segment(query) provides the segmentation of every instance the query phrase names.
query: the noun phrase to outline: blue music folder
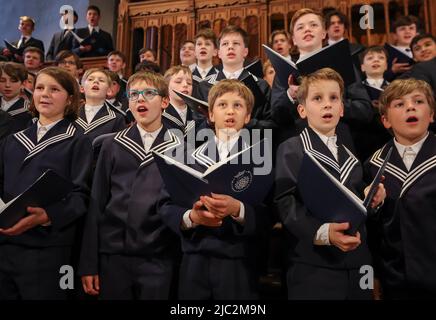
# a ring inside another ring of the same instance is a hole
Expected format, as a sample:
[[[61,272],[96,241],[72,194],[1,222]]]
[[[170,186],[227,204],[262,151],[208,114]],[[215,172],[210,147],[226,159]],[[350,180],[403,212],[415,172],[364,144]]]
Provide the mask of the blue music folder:
[[[21,194],[5,204],[4,202],[0,200],[0,228],[5,229],[10,228],[27,215],[27,207],[44,207],[61,200],[71,192],[74,185],[69,181],[60,176],[55,172],[53,170],[49,169],[42,174],[38,179]]]
[[[229,195],[240,201],[252,205],[261,204],[272,187],[273,179],[272,172],[262,175],[256,173],[255,167],[262,167],[262,164],[256,164],[252,161],[246,161],[248,157],[253,147],[263,142],[262,141],[243,150],[211,166],[206,171],[202,173],[187,165],[159,152],[153,151],[154,158],[165,184],[165,186],[173,201],[180,206],[190,208],[201,196],[213,193]],[[269,143],[264,149],[266,153],[270,150]]]

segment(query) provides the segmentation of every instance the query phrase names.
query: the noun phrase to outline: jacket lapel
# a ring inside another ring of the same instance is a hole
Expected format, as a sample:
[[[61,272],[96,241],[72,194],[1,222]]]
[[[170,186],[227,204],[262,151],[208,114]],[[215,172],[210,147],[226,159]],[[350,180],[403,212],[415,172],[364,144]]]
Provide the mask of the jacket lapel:
[[[76,123],[82,127],[84,131],[84,134],[86,134],[106,123],[116,118],[116,116],[115,111],[112,110],[106,102],[103,106],[97,113],[92,120],[91,123],[87,123],[84,108],[83,106],[80,111],[80,116],[76,121]]]
[[[47,132],[41,140],[36,144],[37,126],[36,122],[29,128],[23,131],[14,134],[14,136],[28,151],[28,153],[23,162],[25,162],[47,148],[52,145],[73,137],[75,133],[76,129],[72,123],[68,119],[63,119]]]

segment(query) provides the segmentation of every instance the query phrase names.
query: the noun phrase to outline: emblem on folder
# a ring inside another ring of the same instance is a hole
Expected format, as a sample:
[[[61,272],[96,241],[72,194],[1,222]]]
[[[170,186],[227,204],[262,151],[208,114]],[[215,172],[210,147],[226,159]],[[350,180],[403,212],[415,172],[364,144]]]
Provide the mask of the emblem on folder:
[[[238,173],[234,176],[231,183],[231,187],[234,192],[241,192],[247,189],[250,185],[252,181],[252,174],[250,171],[246,170]]]

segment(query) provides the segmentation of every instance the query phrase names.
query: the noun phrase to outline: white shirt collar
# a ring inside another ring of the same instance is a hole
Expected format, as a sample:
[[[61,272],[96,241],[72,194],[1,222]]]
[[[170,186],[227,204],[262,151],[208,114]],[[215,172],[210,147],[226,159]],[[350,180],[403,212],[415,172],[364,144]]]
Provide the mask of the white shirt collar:
[[[181,109],[173,105],[174,109],[175,109],[182,120],[184,124],[185,123],[186,125],[187,117],[187,112],[188,108],[185,104],[185,108],[183,109]]]
[[[37,121],[37,138],[38,142],[49,130],[53,128],[56,124],[62,120],[64,119],[62,118],[49,124],[44,126],[39,122],[41,121]]]
[[[240,131],[237,132],[237,133],[230,137],[231,138],[226,141],[224,141],[220,140],[216,135],[215,138],[215,143],[216,143],[219,154],[220,160],[222,160],[228,157],[235,144],[236,144],[238,140],[240,135]],[[239,150],[237,151],[242,151],[240,150]]]
[[[197,66],[197,64],[195,63],[192,64],[188,66],[190,68],[191,72],[193,72]]]
[[[376,79],[367,77],[367,79],[366,79],[369,85],[379,88],[381,88],[383,84],[384,80],[384,78]]]
[[[92,106],[85,104],[84,108],[87,121],[89,123],[93,120],[95,116],[100,110],[104,105],[104,102],[102,105],[98,106]]]
[[[344,39],[342,36],[342,38],[338,40],[328,39],[328,45],[332,45],[338,42],[343,40]]]
[[[93,27],[90,25],[88,25],[89,33],[91,34],[93,29],[97,31],[98,32],[100,31],[100,27],[98,26]]]
[[[197,69],[200,74],[202,78],[205,78],[210,71],[213,67],[212,65],[209,67],[205,69],[203,69],[197,65]]]
[[[395,48],[398,50],[399,50],[411,58],[413,58],[413,54],[410,48],[411,47],[403,46],[392,46]]]
[[[336,134],[332,136],[327,136],[320,133],[316,130],[312,128],[312,129],[319,137],[322,141],[328,148],[331,152],[337,161],[338,161],[338,151],[337,140],[337,136]]]
[[[150,148],[152,144],[155,140],[156,138],[159,134],[163,127],[163,125],[160,126],[157,130],[150,132],[149,132],[144,129],[138,124],[137,123],[137,127],[141,137],[143,144],[146,148],[146,152]],[[147,141],[146,143],[147,138],[150,138],[151,136],[152,140],[151,142],[150,140],[150,144],[146,147]]]
[[[409,146],[406,146],[401,144],[395,139],[394,138],[394,143],[402,159],[404,156],[404,154],[407,148],[411,148],[413,152],[417,155],[428,136],[430,134],[428,133],[427,133],[424,138],[423,138],[414,144]]]
[[[38,131],[41,127],[44,127],[47,131],[54,127],[56,124],[62,120],[64,119],[62,118],[58,120],[56,120],[56,121],[44,126],[45,125],[42,125],[38,119],[37,123],[37,127]]]
[[[242,68],[238,70],[237,71],[232,73],[227,71],[224,69],[223,68],[223,72],[226,78],[229,79],[238,79],[242,72],[243,72],[244,68]]]
[[[1,103],[1,109],[4,111],[6,111],[13,105],[22,97],[18,96],[17,97],[11,100],[7,101],[2,96]]]

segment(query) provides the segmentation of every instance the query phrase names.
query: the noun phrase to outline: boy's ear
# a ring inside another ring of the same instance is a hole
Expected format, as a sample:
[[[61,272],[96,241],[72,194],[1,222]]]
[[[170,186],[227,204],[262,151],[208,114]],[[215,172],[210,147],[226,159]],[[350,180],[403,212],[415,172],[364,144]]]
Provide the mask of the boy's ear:
[[[247,47],[245,47],[243,53],[244,60],[248,55],[249,51],[249,49]]]
[[[214,123],[214,116],[212,111],[210,109],[209,112],[209,121],[212,123]]]
[[[107,93],[106,91],[106,95],[113,95],[114,92],[111,85],[108,87]]]
[[[169,97],[163,97],[161,102],[161,106],[162,110],[167,108],[169,104]]]
[[[216,57],[218,54],[218,49],[216,48],[214,49],[213,50],[213,55],[211,56]]]
[[[340,117],[343,117],[344,115],[344,104],[345,103],[341,102],[341,106]]]
[[[297,110],[299,114],[302,119],[305,119],[307,116],[306,112],[305,107],[303,104],[299,104],[297,108]]]
[[[85,91],[83,86],[81,85],[79,87],[80,89],[80,91],[83,95]]]
[[[386,129],[389,129],[393,126],[390,123],[386,114],[382,115],[381,116],[381,120],[383,124]]]

